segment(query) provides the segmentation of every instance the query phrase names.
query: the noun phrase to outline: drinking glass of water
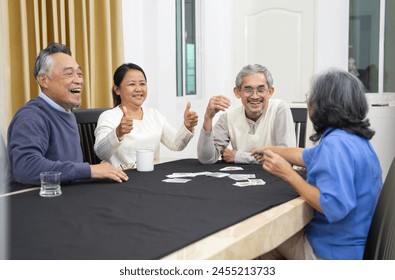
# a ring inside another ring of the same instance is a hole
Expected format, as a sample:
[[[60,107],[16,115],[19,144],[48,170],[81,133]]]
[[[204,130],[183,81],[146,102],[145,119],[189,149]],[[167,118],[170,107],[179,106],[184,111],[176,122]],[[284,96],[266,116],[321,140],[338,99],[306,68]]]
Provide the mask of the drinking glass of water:
[[[40,175],[41,183],[40,196],[45,197],[54,197],[58,196],[62,194],[61,189],[60,182],[60,178],[62,173],[59,171],[49,171],[45,172],[41,172]]]

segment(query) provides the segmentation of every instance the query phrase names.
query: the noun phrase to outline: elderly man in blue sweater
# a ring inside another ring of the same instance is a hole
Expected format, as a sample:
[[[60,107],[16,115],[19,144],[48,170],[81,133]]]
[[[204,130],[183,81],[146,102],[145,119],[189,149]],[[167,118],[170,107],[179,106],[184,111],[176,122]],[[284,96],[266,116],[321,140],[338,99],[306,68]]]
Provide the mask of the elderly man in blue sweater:
[[[83,157],[80,145],[80,139],[75,117],[71,110],[81,105],[81,93],[83,86],[82,70],[76,61],[71,57],[71,52],[67,46],[57,43],[53,43],[39,53],[35,63],[34,76],[41,90],[37,98],[31,100],[22,107],[15,115],[8,129],[8,151],[12,177],[12,181],[27,184],[40,184],[40,172],[54,170],[62,172],[61,181],[68,182],[84,179],[109,179],[119,182],[129,180],[124,172],[113,167],[107,163],[92,165],[83,162]]]

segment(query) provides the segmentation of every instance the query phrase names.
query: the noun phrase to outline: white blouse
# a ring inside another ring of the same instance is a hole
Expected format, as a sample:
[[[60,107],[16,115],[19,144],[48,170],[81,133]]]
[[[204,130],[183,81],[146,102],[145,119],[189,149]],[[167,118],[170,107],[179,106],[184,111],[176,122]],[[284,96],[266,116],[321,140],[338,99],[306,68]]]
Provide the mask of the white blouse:
[[[180,151],[184,149],[192,138],[193,134],[183,124],[178,131],[172,128],[163,115],[157,110],[150,108],[143,108],[143,120],[133,120],[133,128],[131,132],[125,135],[119,140],[116,134],[116,128],[120,122],[124,112],[117,105],[115,108],[105,111],[100,115],[95,132],[96,138],[94,148],[95,152],[99,158],[111,164],[116,167],[125,166],[132,166],[136,161],[136,151],[140,149],[150,149],[154,151],[154,159],[155,163],[159,163],[160,151],[160,143],[162,143],[171,150],[176,151]]]

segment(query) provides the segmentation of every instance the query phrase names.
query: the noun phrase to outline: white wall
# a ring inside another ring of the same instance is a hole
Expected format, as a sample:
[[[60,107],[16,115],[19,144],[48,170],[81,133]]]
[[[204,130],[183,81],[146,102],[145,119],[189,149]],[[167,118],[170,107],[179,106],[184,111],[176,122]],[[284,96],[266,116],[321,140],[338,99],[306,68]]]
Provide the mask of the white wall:
[[[316,0],[315,3],[316,7],[315,28],[316,39],[315,52],[316,61],[315,62],[315,73],[319,72],[331,67],[337,67],[346,70],[348,69],[348,34],[349,8],[348,1],[340,0],[333,0],[329,1],[325,0]]]

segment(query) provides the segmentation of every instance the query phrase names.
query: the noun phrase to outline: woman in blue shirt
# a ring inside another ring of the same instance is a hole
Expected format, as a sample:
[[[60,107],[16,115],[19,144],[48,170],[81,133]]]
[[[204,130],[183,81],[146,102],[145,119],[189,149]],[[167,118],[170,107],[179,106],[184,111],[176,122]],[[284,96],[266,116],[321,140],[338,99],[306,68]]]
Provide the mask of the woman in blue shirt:
[[[364,91],[364,87],[357,77],[345,71],[333,69],[318,76],[313,82],[311,94],[307,102],[309,115],[316,132],[309,139],[319,144],[308,149],[296,148],[266,147],[255,149],[253,153],[257,160],[262,161],[264,170],[280,177],[291,184],[295,189],[315,210],[313,219],[303,230],[282,244],[278,248],[261,258],[312,259],[362,259],[369,228],[382,186],[381,167],[377,156],[369,141],[374,135],[367,118],[368,106]],[[307,179],[305,180],[296,172],[292,168],[291,163],[307,168]]]

